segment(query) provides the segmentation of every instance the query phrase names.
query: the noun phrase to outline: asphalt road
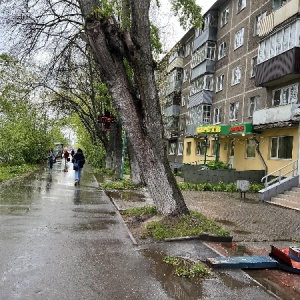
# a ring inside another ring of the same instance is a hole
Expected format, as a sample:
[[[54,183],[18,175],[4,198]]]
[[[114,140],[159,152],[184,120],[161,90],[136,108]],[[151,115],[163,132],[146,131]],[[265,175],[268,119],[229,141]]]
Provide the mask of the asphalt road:
[[[276,299],[242,271],[215,272],[208,280],[190,280],[176,277],[173,273],[173,269],[161,262],[164,255],[205,258],[219,256],[199,240],[180,243],[165,243],[136,246],[132,243],[129,232],[119,213],[99,186],[88,166],[84,168],[83,178],[80,187],[74,187],[74,173],[69,162],[69,170],[64,172],[64,167],[59,160],[50,175],[46,168],[24,178],[14,179],[0,185],[0,299],[7,300],[19,299],[26,300],[41,299],[45,300],[82,299],[229,299]]]

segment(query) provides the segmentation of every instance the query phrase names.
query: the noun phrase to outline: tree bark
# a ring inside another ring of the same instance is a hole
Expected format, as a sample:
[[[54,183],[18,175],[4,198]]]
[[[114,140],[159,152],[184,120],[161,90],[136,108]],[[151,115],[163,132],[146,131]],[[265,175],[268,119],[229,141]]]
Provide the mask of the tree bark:
[[[136,157],[132,143],[130,139],[127,139],[127,146],[129,159],[130,165],[130,178],[132,183],[138,185],[142,185],[146,184],[145,179],[144,181],[143,176]]]
[[[130,32],[122,32],[115,18],[100,16],[94,13],[93,9],[98,6],[98,0],[79,0],[80,5],[86,22],[85,27],[87,40],[93,51],[105,83],[109,90],[123,127],[129,139],[133,141],[132,145],[150,193],[158,210],[165,215],[174,215],[182,213],[189,213],[180,190],[172,173],[168,162],[167,155],[163,140],[163,128],[158,95],[154,75],[154,64],[152,56],[150,37],[149,6],[151,0],[140,0],[130,1],[132,15]],[[134,85],[129,77],[124,64],[124,60],[128,61],[134,73]]]

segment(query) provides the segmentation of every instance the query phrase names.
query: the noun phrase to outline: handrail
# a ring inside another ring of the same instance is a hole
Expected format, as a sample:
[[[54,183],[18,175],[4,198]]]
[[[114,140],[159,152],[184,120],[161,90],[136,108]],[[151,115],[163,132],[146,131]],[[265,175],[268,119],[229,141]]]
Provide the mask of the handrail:
[[[262,176],[261,182],[264,182],[265,189],[266,188],[270,185],[278,181],[280,183],[282,179],[283,178],[284,178],[291,173],[293,174],[291,176],[293,177],[298,175],[298,160],[294,160],[296,161],[291,162],[283,167],[282,167],[263,177]],[[282,173],[282,170],[292,165],[292,169],[291,170],[284,173]],[[273,180],[268,181],[269,177],[273,175],[275,178],[271,179]],[[278,176],[274,176],[275,173],[279,172]]]

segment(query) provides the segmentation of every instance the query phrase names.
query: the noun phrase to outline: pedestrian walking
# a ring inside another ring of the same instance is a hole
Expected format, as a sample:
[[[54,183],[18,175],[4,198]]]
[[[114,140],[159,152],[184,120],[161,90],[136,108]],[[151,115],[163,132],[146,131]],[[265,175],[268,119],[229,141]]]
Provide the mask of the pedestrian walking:
[[[85,163],[85,158],[83,152],[80,148],[78,148],[76,154],[72,157],[73,168],[75,172],[75,186],[79,185],[80,183],[81,176],[82,172],[82,169]]]
[[[48,152],[48,156],[47,160],[49,173],[52,172],[53,165],[54,161],[54,158],[53,149],[49,149]]]
[[[63,156],[64,154],[65,168],[66,170],[67,168],[67,163],[70,159],[69,158],[69,154],[68,149],[65,149],[64,152]]]

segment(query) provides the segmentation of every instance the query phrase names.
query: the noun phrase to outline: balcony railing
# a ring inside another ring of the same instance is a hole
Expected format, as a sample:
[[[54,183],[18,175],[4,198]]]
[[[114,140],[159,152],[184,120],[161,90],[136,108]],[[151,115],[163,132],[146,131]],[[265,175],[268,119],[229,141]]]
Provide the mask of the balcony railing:
[[[294,120],[298,120],[300,116],[300,105],[298,104],[286,104],[288,105],[283,105],[260,110],[254,112],[253,115],[253,125],[260,125],[269,124]]]
[[[167,70],[168,73],[175,69],[176,68],[183,68],[183,58],[178,56],[179,57],[177,57],[168,65]]]
[[[300,1],[298,0],[291,0],[288,2],[279,9],[273,12],[265,18],[264,19],[260,21],[260,29],[259,36],[261,37],[266,35],[270,32],[277,26],[296,14],[300,11]]]

